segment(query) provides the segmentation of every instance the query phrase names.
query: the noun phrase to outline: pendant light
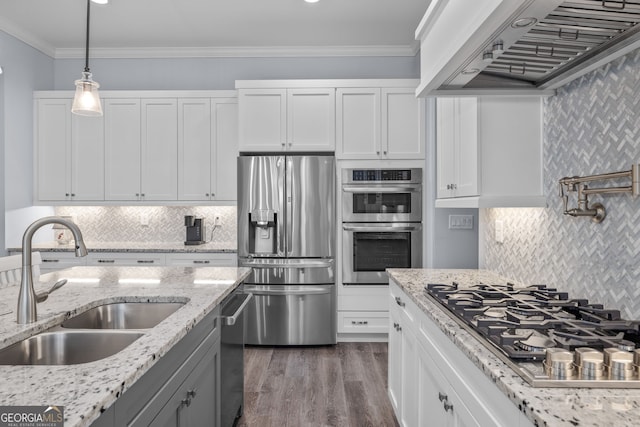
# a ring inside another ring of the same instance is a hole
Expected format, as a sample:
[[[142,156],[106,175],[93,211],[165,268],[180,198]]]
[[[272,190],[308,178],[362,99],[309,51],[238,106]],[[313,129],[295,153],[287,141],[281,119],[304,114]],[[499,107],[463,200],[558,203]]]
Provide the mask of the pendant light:
[[[103,116],[100,98],[98,92],[99,84],[92,79],[92,75],[89,68],[89,41],[90,19],[90,6],[91,0],[87,0],[86,44],[85,53],[85,66],[81,79],[75,81],[76,90],[72,107],[72,113],[84,116]]]

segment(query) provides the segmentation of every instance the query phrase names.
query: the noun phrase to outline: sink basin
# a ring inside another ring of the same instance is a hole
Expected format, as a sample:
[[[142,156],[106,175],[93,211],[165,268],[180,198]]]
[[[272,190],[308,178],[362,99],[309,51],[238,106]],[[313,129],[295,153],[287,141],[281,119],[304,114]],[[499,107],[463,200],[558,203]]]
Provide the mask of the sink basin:
[[[71,365],[91,362],[111,356],[122,350],[144,334],[140,332],[126,331],[52,331],[41,333],[16,343],[0,351],[0,365]]]
[[[79,315],[65,321],[60,325],[64,328],[85,329],[147,329],[155,326],[185,304],[183,303],[143,302],[138,303],[134,302],[128,302],[126,303],[119,303],[107,304],[93,308]]]

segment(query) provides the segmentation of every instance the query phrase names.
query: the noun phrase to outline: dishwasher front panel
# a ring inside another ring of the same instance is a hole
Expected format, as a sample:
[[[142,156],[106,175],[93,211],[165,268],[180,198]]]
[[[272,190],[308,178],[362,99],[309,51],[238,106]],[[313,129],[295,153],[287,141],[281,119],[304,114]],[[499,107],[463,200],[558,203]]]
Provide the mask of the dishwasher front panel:
[[[286,285],[266,285],[244,284],[245,292],[253,294],[253,298],[249,303],[246,310],[246,319],[247,325],[246,344],[255,345],[327,345],[336,343],[336,286],[332,284]]]

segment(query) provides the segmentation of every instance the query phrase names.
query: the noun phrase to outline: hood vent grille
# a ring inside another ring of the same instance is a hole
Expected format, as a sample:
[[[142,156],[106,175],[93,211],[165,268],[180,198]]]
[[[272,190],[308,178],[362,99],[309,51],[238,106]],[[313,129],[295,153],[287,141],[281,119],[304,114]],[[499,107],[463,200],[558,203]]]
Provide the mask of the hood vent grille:
[[[543,18],[539,18],[529,30],[489,63],[480,75],[470,82],[466,87],[483,86],[489,81],[494,81],[498,78],[505,78],[513,82],[542,87],[553,83],[554,79],[563,76],[569,70],[599,55],[605,55],[618,48],[623,41],[635,41],[640,30],[640,0],[633,1],[627,0],[574,0],[561,3],[557,8]]]

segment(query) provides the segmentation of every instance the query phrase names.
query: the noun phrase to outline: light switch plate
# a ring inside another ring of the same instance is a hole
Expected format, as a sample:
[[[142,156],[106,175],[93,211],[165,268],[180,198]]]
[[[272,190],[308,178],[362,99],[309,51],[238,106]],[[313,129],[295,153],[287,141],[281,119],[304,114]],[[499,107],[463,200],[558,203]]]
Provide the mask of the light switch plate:
[[[473,215],[449,215],[449,229],[464,229],[469,230],[473,229]]]

